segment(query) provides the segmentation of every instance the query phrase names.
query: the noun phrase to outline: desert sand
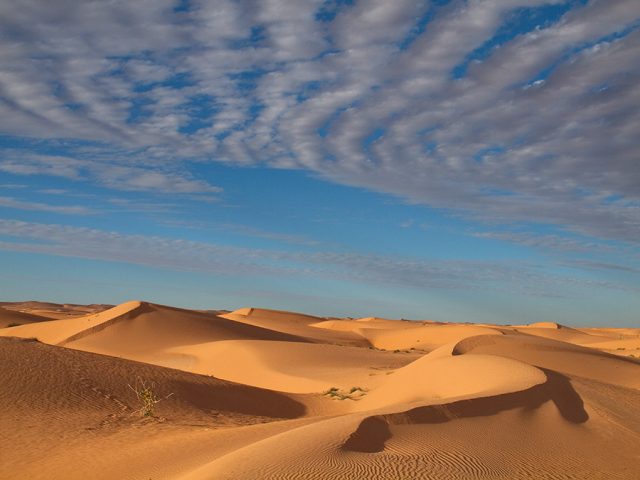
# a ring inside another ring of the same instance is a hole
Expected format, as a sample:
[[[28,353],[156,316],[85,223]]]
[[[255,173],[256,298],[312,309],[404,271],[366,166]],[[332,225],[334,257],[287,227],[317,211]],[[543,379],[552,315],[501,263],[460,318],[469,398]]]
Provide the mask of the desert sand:
[[[63,305],[35,302],[1,303],[0,311],[0,479],[180,479],[184,480],[259,479],[640,479],[640,328],[573,328],[549,321],[515,326],[395,320],[372,317],[356,319],[325,318],[275,310],[244,308],[232,312],[188,310],[133,300],[119,305]],[[159,401],[146,417],[135,391],[139,391],[147,385]]]

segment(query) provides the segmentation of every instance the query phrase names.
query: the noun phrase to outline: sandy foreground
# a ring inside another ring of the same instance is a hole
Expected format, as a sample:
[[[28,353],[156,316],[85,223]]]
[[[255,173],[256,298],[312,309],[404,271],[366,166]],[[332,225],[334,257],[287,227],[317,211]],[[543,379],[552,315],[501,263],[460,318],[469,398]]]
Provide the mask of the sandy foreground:
[[[179,479],[188,480],[257,479],[640,479],[640,329],[591,328],[576,329],[549,322],[518,326],[455,324],[373,318],[329,319],[287,312],[248,308],[230,312],[194,311],[136,301],[118,305],[60,305],[36,302],[0,303],[0,479]],[[152,416],[142,417],[135,391],[145,383],[160,400]]]

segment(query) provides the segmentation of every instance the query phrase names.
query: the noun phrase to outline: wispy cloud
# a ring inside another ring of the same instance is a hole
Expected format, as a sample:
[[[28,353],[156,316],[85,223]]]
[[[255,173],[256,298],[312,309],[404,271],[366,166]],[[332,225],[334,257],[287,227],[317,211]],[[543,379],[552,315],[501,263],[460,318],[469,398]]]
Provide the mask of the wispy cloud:
[[[253,237],[296,245],[309,246],[318,246],[321,242],[305,237],[307,236],[267,231],[246,225],[230,224],[222,224],[217,227],[240,235]]]
[[[623,265],[606,262],[595,261],[579,260],[574,260],[569,262],[565,262],[565,264],[571,267],[592,270],[607,270],[611,271],[638,274],[640,273],[640,269],[633,266],[627,265]]]
[[[640,13],[637,0],[597,1],[514,0],[495,2],[428,2],[375,0],[332,7],[327,2],[244,1],[188,2],[188,9],[176,10],[174,0],[131,2],[8,0],[0,6],[0,27],[5,33],[0,43],[0,130],[6,134],[31,137],[33,145],[50,138],[74,138],[97,143],[67,149],[68,156],[0,161],[0,170],[15,174],[42,174],[87,179],[115,189],[215,194],[219,188],[191,174],[189,162],[220,161],[241,165],[258,163],[311,170],[333,181],[395,194],[419,203],[459,211],[477,220],[547,222],[588,235],[636,241],[640,236],[640,170],[637,166],[640,119]],[[550,21],[536,26],[526,23],[538,10],[556,7]]]
[[[37,202],[26,202],[10,197],[0,197],[0,207],[4,207],[13,209],[37,211],[61,214],[74,215],[88,215],[96,213],[93,209],[83,206],[72,206],[54,205]]]
[[[597,242],[590,240],[553,234],[543,234],[532,232],[476,232],[471,235],[478,238],[484,238],[504,241],[538,249],[572,252],[601,251],[611,250],[611,247],[601,242]]]
[[[124,162],[104,157],[104,153],[98,154],[94,151],[80,148],[71,152],[80,158],[74,158],[70,156],[33,154],[13,151],[5,152],[5,159],[0,161],[0,171],[17,175],[44,175],[60,177],[72,180],[91,180],[105,187],[117,190],[185,194],[203,194],[210,195],[220,193],[223,189],[202,179],[196,179],[184,169],[161,165],[145,165],[145,161],[140,154],[126,158]]]
[[[0,219],[0,235],[12,238],[0,242],[0,249],[7,250],[123,262],[179,270],[194,271],[226,276],[261,275],[272,275],[349,281],[358,283],[421,289],[443,289],[515,292],[536,296],[550,296],[567,295],[575,288],[603,288],[626,291],[637,290],[625,285],[602,280],[576,278],[550,273],[537,265],[525,262],[509,263],[494,261],[433,260],[395,256],[367,255],[348,252],[332,252],[324,251],[300,252],[247,248],[154,236],[126,234],[57,224],[44,224]]]

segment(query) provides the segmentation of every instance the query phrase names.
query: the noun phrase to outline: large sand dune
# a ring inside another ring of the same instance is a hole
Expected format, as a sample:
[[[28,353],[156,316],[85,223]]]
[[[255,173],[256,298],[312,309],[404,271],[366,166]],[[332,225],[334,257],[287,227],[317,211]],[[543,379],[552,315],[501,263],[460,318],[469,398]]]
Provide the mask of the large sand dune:
[[[23,325],[0,329],[0,475],[0,479],[269,479],[457,479],[461,478],[636,479],[640,470],[640,361],[640,331],[633,329],[577,329],[550,322],[518,326],[455,324],[401,321],[377,318],[331,319],[274,310],[246,308],[227,313],[188,310],[136,301],[104,310],[104,306],[70,306],[64,313],[54,304],[3,304],[0,320]],[[143,417],[133,388],[150,385],[160,400],[153,416]],[[38,315],[47,309],[55,315]]]

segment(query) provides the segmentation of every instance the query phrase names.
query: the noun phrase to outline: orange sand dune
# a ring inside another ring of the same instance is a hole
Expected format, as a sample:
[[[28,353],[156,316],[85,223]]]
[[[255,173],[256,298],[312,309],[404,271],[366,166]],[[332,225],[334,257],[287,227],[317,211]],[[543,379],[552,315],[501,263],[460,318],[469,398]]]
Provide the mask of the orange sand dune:
[[[502,357],[487,355],[438,356],[434,359],[427,355],[422,358],[398,370],[388,377],[383,385],[364,398],[358,405],[359,409],[371,410],[397,404],[410,404],[419,403],[424,404],[437,403],[443,400],[449,401],[508,393],[523,390],[545,382],[546,378],[542,371],[530,365]]]
[[[442,324],[382,319],[373,317],[368,317],[355,320],[329,320],[316,323],[311,326],[337,332],[351,332],[360,336],[376,348],[390,350],[419,349],[423,351],[430,351],[445,343],[456,341],[471,336],[486,334],[502,334],[500,330],[490,327],[461,324]]]
[[[68,304],[60,304],[48,302],[28,301],[23,302],[0,302],[0,307],[10,310],[33,314],[45,317],[49,319],[56,319],[77,317],[106,310],[113,307],[113,305],[97,304],[86,305]]]
[[[640,366],[639,362],[617,357],[594,349],[583,347],[545,338],[523,335],[506,335],[501,337],[491,336],[479,336],[466,339],[458,343],[454,349],[454,354],[464,354],[471,353],[496,355],[518,360],[539,367],[629,388],[640,389],[640,377],[637,373]]]
[[[369,343],[359,335],[353,333],[348,331],[340,331],[328,332],[313,326],[326,320],[325,318],[311,316],[303,314],[273,310],[252,308],[243,308],[227,314],[221,315],[221,317],[241,323],[262,327],[272,328],[282,332],[303,337],[315,342],[326,343],[337,343],[345,345],[364,346],[369,346]]]
[[[26,324],[51,320],[49,318],[19,311],[10,310],[0,307],[0,329],[9,327],[13,327]]]
[[[100,353],[118,352],[156,350],[168,346],[197,343],[209,340],[237,339],[244,338],[279,340],[304,340],[300,338],[276,331],[229,321],[216,315],[164,306],[138,301],[131,301],[102,312],[75,318],[48,322],[37,326],[29,325],[14,328],[9,332],[0,334],[26,338],[33,337],[45,343],[68,346],[74,348],[93,350],[104,350]]]
[[[172,476],[180,474],[180,469],[191,468],[198,457],[184,456],[181,447],[190,445],[196,449],[208,432],[215,434],[221,429],[254,425],[304,416],[306,407],[297,400],[278,393],[225,382],[212,378],[110,357],[45,345],[32,341],[1,338],[0,343],[0,413],[2,461],[0,465],[0,478],[59,479],[97,479],[166,477],[170,471]],[[158,404],[156,413],[160,418],[143,418],[135,411],[141,406],[128,385],[136,385],[140,378],[153,386],[159,397],[170,396]]]
[[[558,340],[579,345],[589,345],[604,341],[610,340],[609,337],[599,335],[595,333],[589,333],[576,329],[555,323],[549,322],[542,322],[524,326],[517,327],[513,330],[532,335]]]
[[[629,337],[636,338],[640,338],[640,328],[603,328],[599,327],[597,328],[578,328],[581,332],[604,336],[616,339],[628,338]]]
[[[414,328],[405,328],[394,330],[364,329],[362,333],[375,347],[386,349],[400,349],[415,348],[428,351],[435,349],[444,344],[460,340],[468,337],[485,334],[490,335],[501,335],[500,331],[493,328],[468,325],[460,325],[452,324],[450,325],[421,325]]]
[[[421,324],[417,322],[392,320],[384,319],[373,317],[366,317],[357,319],[331,319],[312,324],[313,327],[339,331],[348,331],[360,333],[364,330],[369,329],[394,330],[418,328]]]
[[[566,479],[636,478],[637,470],[638,416],[629,424],[620,424],[609,415],[634,416],[633,406],[638,406],[638,393],[616,387],[608,391],[609,400],[602,402],[598,395],[591,396],[591,388],[597,391],[605,385],[572,386],[573,382],[561,378],[520,392],[420,407],[396,413],[367,415],[363,413],[328,418],[271,436],[224,455],[180,478],[190,480],[267,478],[302,479],[326,478],[423,479],[439,478],[452,479],[468,478],[501,479],[533,478]],[[622,408],[613,404],[620,400]]]
[[[640,337],[636,329],[577,329],[550,322],[521,326],[482,325],[400,321],[370,317],[358,319],[324,318],[290,312],[247,308],[228,313],[186,310],[134,300],[101,312],[84,306],[71,306],[84,315],[0,329],[0,410],[0,479],[180,479],[184,480],[257,479],[526,479],[636,479],[640,466],[640,361],[632,357]],[[140,387],[144,381],[161,400],[152,417],[141,417],[139,402],[129,385]],[[11,314],[27,315],[21,310],[4,310]]]
[[[220,378],[255,386],[291,393],[316,393],[325,391],[332,387],[347,389],[357,386],[367,390],[378,384],[381,377],[385,377],[385,373],[405,365],[416,358],[410,355],[400,355],[361,348],[328,344],[316,344],[272,341],[248,340],[229,340],[175,348],[171,352],[189,359],[189,370],[198,373],[210,374]]]
[[[341,333],[331,336],[328,332],[321,335],[328,343],[318,344],[317,330],[307,326],[305,317],[289,313],[262,311],[260,320],[250,324],[231,320],[232,316],[221,316],[135,301],[123,304],[101,313],[74,319],[54,321],[41,328],[17,327],[0,334],[37,339],[45,343],[135,360],[197,373],[207,374],[249,385],[296,393],[320,392],[332,387],[349,388],[353,386],[368,388],[382,371],[399,367],[410,361],[410,356],[387,354],[367,349],[334,345],[344,339]],[[311,339],[265,328],[269,314],[278,319],[272,327],[278,327],[277,321],[284,323],[285,331],[290,323],[303,324],[296,331],[301,334],[310,332]]]

